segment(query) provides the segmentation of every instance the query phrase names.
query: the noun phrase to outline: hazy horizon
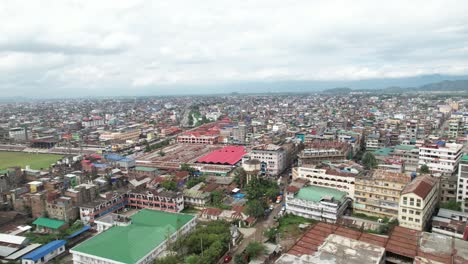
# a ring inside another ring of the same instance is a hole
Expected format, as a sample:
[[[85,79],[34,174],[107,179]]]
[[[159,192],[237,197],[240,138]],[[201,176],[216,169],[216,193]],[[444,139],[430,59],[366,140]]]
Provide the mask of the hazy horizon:
[[[339,87],[358,89],[383,88],[391,86],[414,87],[445,80],[468,79],[468,3],[464,1],[388,1],[249,1],[239,2],[211,0],[201,2],[183,1],[49,1],[33,2],[21,0],[0,2],[0,13],[3,22],[0,26],[0,98],[16,97],[49,98],[65,97],[200,94],[217,94],[235,92],[295,92],[314,91]]]

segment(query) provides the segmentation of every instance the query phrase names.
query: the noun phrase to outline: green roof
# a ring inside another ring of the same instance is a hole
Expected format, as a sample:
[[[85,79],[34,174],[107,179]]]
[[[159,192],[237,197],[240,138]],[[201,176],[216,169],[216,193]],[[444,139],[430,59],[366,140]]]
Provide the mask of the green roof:
[[[394,149],[404,150],[408,150],[408,151],[416,148],[416,146],[412,145],[398,145],[394,147],[396,148]]]
[[[57,229],[61,227],[61,226],[65,224],[65,222],[60,220],[52,219],[43,217],[39,217],[32,223],[35,225],[46,227],[52,229]]]
[[[461,160],[464,161],[468,161],[468,154],[464,154],[466,155],[463,155]]]
[[[331,196],[336,200],[341,201],[346,197],[347,193],[334,189],[325,187],[315,186],[309,186],[307,187],[301,188],[298,193],[295,197],[296,198],[309,201],[318,202],[325,196]]]
[[[124,263],[136,263],[159,245],[166,240],[167,236],[172,234],[176,231],[176,227],[180,228],[195,217],[192,215],[166,212],[144,209],[132,216],[132,223],[128,226],[115,226],[80,244],[71,250],[91,255]]]
[[[374,155],[383,156],[388,156],[392,151],[393,153],[393,148],[380,148],[380,149],[373,151]]]
[[[137,166],[136,168],[135,166],[135,170],[140,171],[150,172],[157,171],[157,169],[155,168],[145,167],[141,166]]]
[[[6,170],[1,170],[0,168],[0,174],[7,174],[9,171],[5,169]]]

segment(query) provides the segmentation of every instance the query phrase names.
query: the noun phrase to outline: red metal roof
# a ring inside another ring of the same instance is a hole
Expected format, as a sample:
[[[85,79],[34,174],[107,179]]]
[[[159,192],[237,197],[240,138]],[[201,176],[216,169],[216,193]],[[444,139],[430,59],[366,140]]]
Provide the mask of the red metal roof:
[[[228,146],[218,150],[214,151],[198,159],[197,162],[201,163],[222,164],[229,165],[233,165],[240,161],[242,157],[246,154],[247,154],[244,147],[242,146]]]

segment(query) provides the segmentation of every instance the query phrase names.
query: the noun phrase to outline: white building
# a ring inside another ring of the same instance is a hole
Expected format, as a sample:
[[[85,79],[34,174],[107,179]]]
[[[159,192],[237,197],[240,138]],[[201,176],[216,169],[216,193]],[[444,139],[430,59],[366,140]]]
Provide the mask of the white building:
[[[157,211],[144,209],[131,216],[131,223],[123,226],[114,226],[85,241],[70,249],[74,264],[121,264],[125,263],[146,264],[154,263],[155,259],[162,256],[166,251],[169,244],[174,242],[178,237],[186,235],[196,227],[197,221],[197,217],[193,215]]]
[[[461,203],[463,212],[468,212],[468,155],[464,155],[461,160],[459,165],[457,181],[458,182],[457,195],[456,201]]]
[[[309,186],[301,188],[294,186],[288,186],[286,194],[286,212],[299,216],[320,221],[332,223],[336,223],[337,219],[342,216],[347,208],[351,203],[351,199],[347,197],[346,193],[334,189],[316,186]]]
[[[311,185],[332,188],[341,191],[346,192],[350,198],[354,200],[354,192],[355,176],[360,172],[353,168],[344,169],[339,171],[335,169],[327,168],[321,168],[318,166],[313,166],[311,167],[298,167],[293,169],[292,175],[294,180],[300,178],[308,179]]]
[[[254,147],[249,154],[250,158],[258,160],[266,165],[264,169],[267,175],[277,175],[281,173],[285,169],[286,163],[286,154],[283,148],[276,145],[271,144],[267,145],[263,145]]]
[[[452,174],[458,169],[458,165],[460,160],[462,156],[462,151],[463,145],[455,143],[447,143],[444,145],[426,145],[419,148],[419,166],[427,165],[431,172],[436,172],[448,175]]]
[[[433,177],[429,175],[425,175],[417,177],[404,188],[400,197],[398,217],[399,225],[403,227],[423,231],[430,220],[439,200],[440,185],[439,187],[439,178]]]

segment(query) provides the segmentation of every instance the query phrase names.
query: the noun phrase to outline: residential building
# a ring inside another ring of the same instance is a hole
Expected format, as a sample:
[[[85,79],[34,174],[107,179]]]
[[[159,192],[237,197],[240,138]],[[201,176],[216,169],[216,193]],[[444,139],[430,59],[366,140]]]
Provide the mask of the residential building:
[[[432,173],[440,173],[444,175],[451,175],[458,169],[458,165],[460,160],[462,156],[462,151],[463,145],[455,143],[445,143],[441,142],[440,144],[424,145],[419,148],[419,166],[427,165]]]
[[[430,220],[439,200],[440,183],[438,178],[428,175],[417,176],[413,181],[406,185],[402,192],[399,203],[399,210],[398,217],[399,225],[408,228],[423,231]]]
[[[258,146],[252,148],[248,155],[252,159],[256,159],[262,162],[262,166],[263,166],[262,170],[265,174],[274,176],[280,174],[286,167],[286,154],[284,150],[281,146],[271,144],[266,145],[262,145]]]
[[[468,240],[468,213],[456,211],[440,208],[437,215],[432,218],[432,227],[431,232],[436,233],[461,239]]]
[[[146,264],[153,263],[155,258],[163,255],[167,248],[169,243],[174,241],[178,238],[187,234],[195,228],[197,221],[197,217],[192,215],[166,212],[143,209],[137,213],[131,216],[131,224],[119,226],[114,226],[85,241],[71,249],[70,252],[73,256],[73,264],[116,264],[125,263]]]
[[[175,212],[181,212],[184,208],[184,198],[181,192],[163,191],[159,191],[152,189],[147,189],[145,190],[137,191],[133,191],[128,194],[128,206],[142,209],[143,208],[162,211]]]
[[[78,207],[74,206],[72,202],[72,198],[63,196],[58,198],[51,201],[46,201],[46,210],[49,217],[61,220],[66,221],[66,222],[75,220],[78,216]]]
[[[468,155],[464,155],[461,160],[459,164],[458,174],[457,181],[458,187],[456,201],[461,203],[462,209],[464,212],[468,212]]]
[[[217,143],[218,141],[218,135],[208,134],[202,134],[199,132],[187,132],[182,135],[177,136],[177,142],[179,143],[194,144],[208,144],[212,145]]]
[[[318,164],[324,161],[338,161],[345,160],[349,158],[350,151],[352,150],[351,144],[347,142],[331,141],[313,141],[306,144],[303,150],[299,153],[298,158],[299,158],[298,162],[299,166],[311,164]]]
[[[293,180],[300,178],[308,179],[310,184],[310,185],[326,187],[335,189],[341,191],[346,192],[349,197],[354,200],[355,184],[355,177],[359,174],[359,170],[349,165],[351,164],[339,164],[336,169],[333,164],[322,164],[317,165],[307,166],[293,168],[292,175]]]
[[[80,218],[83,222],[88,223],[92,223],[95,219],[107,214],[111,213],[124,208],[128,204],[127,193],[119,192],[115,192],[113,193],[106,193],[105,198],[101,197],[86,204],[80,205]]]
[[[316,186],[308,186],[300,188],[293,186],[288,186],[286,194],[286,212],[289,213],[307,218],[330,223],[335,223],[339,217],[341,217],[352,201],[346,194],[348,193],[329,188]]]
[[[398,216],[398,206],[401,192],[407,184],[411,180],[409,175],[402,173],[395,173],[384,170],[374,170],[371,175],[365,176],[360,176],[356,177],[355,188],[354,212],[373,216],[390,218]]]
[[[210,199],[210,193],[203,191],[202,188],[204,185],[204,183],[198,183],[198,184],[189,189],[185,189],[183,192],[184,195],[183,200],[184,198],[184,203],[191,206],[199,208],[203,208],[209,203]]]
[[[397,145],[396,147],[395,145],[393,152],[390,154],[392,158],[397,159],[403,161],[405,171],[417,171],[417,169],[419,165],[419,148],[414,145]]]

